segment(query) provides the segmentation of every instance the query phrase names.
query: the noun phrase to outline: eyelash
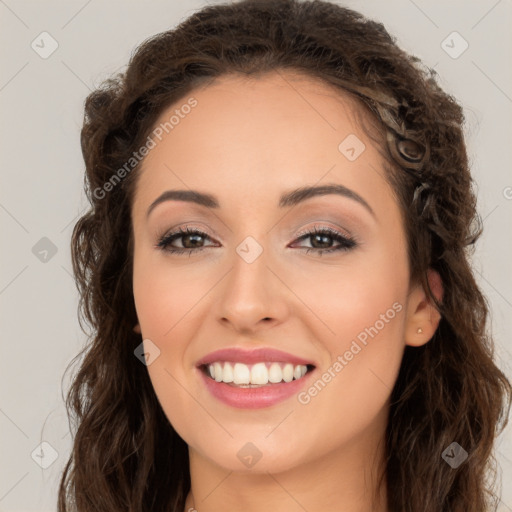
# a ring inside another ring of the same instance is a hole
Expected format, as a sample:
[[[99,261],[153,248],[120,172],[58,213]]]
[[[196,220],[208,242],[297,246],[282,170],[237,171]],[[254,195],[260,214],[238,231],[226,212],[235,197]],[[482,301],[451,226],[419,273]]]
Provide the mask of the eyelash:
[[[298,236],[297,241],[306,239],[312,236],[320,234],[329,236],[334,240],[341,244],[336,247],[326,249],[314,248],[305,248],[306,254],[312,251],[316,253],[320,256],[323,254],[330,253],[337,251],[347,251],[357,246],[355,239],[344,236],[332,228],[327,227],[319,228],[315,226],[312,230],[305,231]],[[163,251],[181,255],[185,253],[189,253],[189,257],[193,252],[198,252],[212,246],[194,248],[181,248],[169,247],[170,243],[186,235],[199,235],[202,237],[210,238],[208,234],[197,229],[187,227],[183,229],[180,227],[178,231],[161,236],[155,247]]]

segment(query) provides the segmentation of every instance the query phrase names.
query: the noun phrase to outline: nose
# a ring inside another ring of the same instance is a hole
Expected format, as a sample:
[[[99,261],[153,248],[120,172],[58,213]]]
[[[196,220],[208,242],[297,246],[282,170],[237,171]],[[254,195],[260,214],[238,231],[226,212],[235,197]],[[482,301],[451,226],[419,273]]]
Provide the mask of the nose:
[[[248,262],[236,252],[233,258],[233,265],[218,290],[218,294],[214,309],[216,315],[221,323],[241,334],[249,334],[275,326],[285,321],[289,313],[287,297],[290,293],[276,269],[270,267],[265,249],[254,261]]]

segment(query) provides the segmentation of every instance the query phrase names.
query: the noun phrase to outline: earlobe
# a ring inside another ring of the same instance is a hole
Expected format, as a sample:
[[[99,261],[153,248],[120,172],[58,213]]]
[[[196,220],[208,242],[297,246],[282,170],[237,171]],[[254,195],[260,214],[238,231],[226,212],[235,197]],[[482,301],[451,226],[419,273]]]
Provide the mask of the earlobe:
[[[441,316],[434,303],[429,297],[421,285],[418,285],[416,289],[410,294],[408,302],[408,311],[410,312],[408,316],[405,331],[405,344],[411,346],[421,346],[427,343],[433,336],[440,322]],[[433,295],[438,302],[442,302],[443,294],[443,288],[441,279],[438,273],[434,269],[429,269],[427,273],[428,282]]]
[[[141,329],[139,323],[138,323],[133,327],[133,331],[136,333],[141,334]]]

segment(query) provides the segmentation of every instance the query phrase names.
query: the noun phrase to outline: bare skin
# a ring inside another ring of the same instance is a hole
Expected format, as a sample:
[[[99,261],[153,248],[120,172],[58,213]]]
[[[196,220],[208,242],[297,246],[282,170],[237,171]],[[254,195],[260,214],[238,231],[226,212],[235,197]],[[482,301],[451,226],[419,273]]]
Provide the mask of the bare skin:
[[[184,511],[309,512],[388,512],[385,489],[377,492],[378,471],[382,468],[389,399],[406,345],[419,346],[431,340],[440,318],[421,287],[410,283],[404,229],[398,205],[384,176],[382,158],[354,118],[356,104],[317,81],[280,71],[249,80],[229,75],[191,94],[199,104],[150,151],[144,162],[131,213],[135,238],[133,283],[138,322],[135,330],[158,346],[161,355],[147,367],[155,392],[172,426],[189,446],[191,487]],[[208,391],[195,363],[213,350],[232,347],[252,348],[272,347],[314,362],[314,376],[299,394],[271,406],[257,409],[242,409],[224,404]],[[360,196],[370,209],[354,198],[332,194],[312,197],[290,208],[278,206],[280,195],[298,187],[340,184]],[[213,208],[176,200],[161,201],[147,216],[148,207],[167,189],[195,190],[216,196],[221,207]],[[174,254],[157,247],[159,237],[183,226],[206,232],[208,237],[182,237],[171,242],[174,248],[206,247],[189,254]],[[320,253],[341,243],[329,235],[301,237],[302,231],[328,227],[356,243],[345,250]],[[332,366],[371,325],[378,331],[337,372]],[[337,147],[352,133],[366,146],[353,162]],[[250,235],[264,251],[250,264],[235,250]],[[262,455],[252,467],[245,466],[236,454],[250,441]],[[330,369],[331,379],[317,394],[307,390]],[[442,293],[437,273],[430,273],[432,287]],[[168,120],[178,103],[163,114],[159,122]]]

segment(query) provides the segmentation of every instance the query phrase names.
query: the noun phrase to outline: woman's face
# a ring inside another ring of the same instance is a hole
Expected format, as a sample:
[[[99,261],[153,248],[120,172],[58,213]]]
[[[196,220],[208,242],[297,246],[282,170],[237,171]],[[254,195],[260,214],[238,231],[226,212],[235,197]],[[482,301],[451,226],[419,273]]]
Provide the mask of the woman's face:
[[[133,292],[145,350],[151,354],[147,368],[156,394],[172,426],[189,446],[193,456],[233,471],[282,471],[337,453],[358,449],[372,454],[385,429],[389,397],[401,362],[411,310],[406,242],[400,211],[385,177],[381,156],[355,120],[354,103],[321,83],[288,73],[271,73],[252,81],[227,75],[166,110],[154,128],[167,121],[142,165],[133,206],[134,252]],[[336,186],[339,193],[292,193],[299,188]],[[208,200],[195,201],[193,193],[208,195]],[[194,233],[170,237],[181,229]],[[181,199],[168,193],[182,190]]]

